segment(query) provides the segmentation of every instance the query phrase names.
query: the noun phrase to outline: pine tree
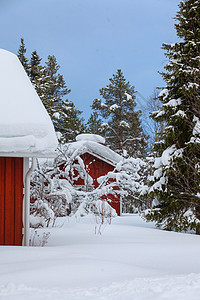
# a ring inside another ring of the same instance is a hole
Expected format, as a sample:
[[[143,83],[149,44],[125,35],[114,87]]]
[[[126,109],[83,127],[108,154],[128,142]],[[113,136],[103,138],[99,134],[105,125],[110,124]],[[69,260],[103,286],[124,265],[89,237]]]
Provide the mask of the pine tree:
[[[99,117],[97,112],[93,112],[88,120],[87,125],[86,123],[87,127],[87,131],[92,134],[97,134],[102,135],[103,133],[102,121]]]
[[[65,96],[69,94],[71,90],[67,88],[65,81],[62,75],[58,73],[60,67],[57,63],[56,57],[49,55],[46,63],[43,69],[40,69],[40,79],[38,87],[39,87],[39,94],[53,122],[56,131],[61,133],[61,138],[59,139],[63,142],[68,142],[74,140],[77,134],[83,132],[85,128],[83,124],[83,120],[79,117],[82,112],[76,109],[73,103],[67,99],[64,100]]]
[[[55,128],[57,129],[57,121],[58,119],[55,114],[58,114],[61,108],[62,101],[63,97],[70,93],[70,91],[67,87],[63,77],[62,75],[58,73],[60,67],[57,63],[56,58],[54,55],[49,55],[44,67],[44,86],[45,84],[44,96],[42,100],[50,116],[54,123]]]
[[[57,62],[55,55],[49,55],[44,67],[41,63],[42,60],[35,49],[31,55],[30,62],[25,56],[26,50],[23,38],[21,40],[21,44],[18,51],[18,56],[28,75],[38,94],[49,114],[51,118],[54,125],[56,131],[61,133],[61,137],[60,141],[64,142],[68,142],[74,140],[77,134],[81,133],[86,130],[83,121],[83,119],[79,117],[82,112],[75,108],[75,106],[72,102],[65,98],[70,92],[70,89],[67,88],[66,83],[63,77],[59,72],[60,67]]]
[[[42,65],[41,64],[41,60],[42,60],[39,56],[36,50],[34,50],[31,55],[31,57],[29,65],[29,76],[31,81],[35,88],[37,92],[37,93],[41,99],[42,100],[43,100],[46,88],[45,86],[45,82],[44,69]]]
[[[62,135],[60,140],[63,142],[70,142],[75,141],[76,136],[81,133],[85,132],[85,126],[83,120],[80,116],[82,112],[75,108],[75,106],[73,102],[66,100],[62,102],[61,107],[58,116],[59,120],[58,125],[58,130],[61,134]]]
[[[99,113],[100,115],[105,121],[102,125],[102,130],[105,131],[107,141],[110,146],[113,150],[118,151],[122,153],[124,150],[128,152],[128,154],[136,157],[144,155],[146,142],[145,141],[145,136],[142,130],[140,116],[141,118],[141,111],[134,111],[136,105],[135,98],[135,91],[134,86],[131,86],[129,82],[127,82],[120,68],[114,76],[108,80],[111,82],[104,88],[100,89],[100,94],[105,101],[103,103],[101,99],[95,99],[92,105],[92,109]]]
[[[75,139],[76,135],[83,132],[85,128],[83,124],[83,120],[79,117],[82,112],[76,109],[74,103],[67,100],[63,100],[64,97],[72,91],[67,88],[66,84],[64,80],[63,76],[58,73],[60,67],[57,63],[55,56],[49,54],[47,63],[44,68],[45,82],[45,95],[43,98],[43,102],[47,109],[49,113],[54,124],[55,130],[62,134],[61,139],[62,142],[69,142]]]
[[[29,74],[31,81],[33,81],[38,77],[39,79],[41,72],[42,67],[41,64],[41,60],[42,60],[37,53],[35,49],[32,53],[30,61]]]
[[[21,43],[19,47],[18,54],[17,54],[19,59],[25,70],[28,75],[29,75],[29,62],[25,55],[27,50],[26,50],[24,42],[24,40],[25,39],[21,38]]]
[[[160,133],[163,131],[164,127],[164,122],[157,122],[151,118],[146,118],[145,122],[147,126],[147,130],[148,130],[150,134],[149,141],[150,145],[153,145],[156,141],[157,143],[159,133]],[[162,105],[162,104],[159,99],[158,94],[159,96],[159,92],[157,88],[156,90],[154,90],[151,96],[147,99],[147,103],[146,116],[150,117],[148,116],[153,112],[160,109]]]
[[[147,215],[147,219],[155,220],[157,224],[162,226],[168,230],[187,230],[188,228],[195,229],[199,234],[200,220],[200,108],[200,20],[200,0],[187,0],[180,3],[178,12],[175,19],[179,22],[175,26],[178,36],[182,40],[174,44],[163,44],[163,48],[166,52],[169,62],[165,67],[166,71],[162,75],[167,85],[159,95],[162,105],[161,110],[152,114],[153,120],[165,122],[166,128],[160,134],[159,140],[154,147],[158,154],[154,164],[154,173],[152,177],[152,185],[150,189],[150,194],[156,201],[158,205]]]

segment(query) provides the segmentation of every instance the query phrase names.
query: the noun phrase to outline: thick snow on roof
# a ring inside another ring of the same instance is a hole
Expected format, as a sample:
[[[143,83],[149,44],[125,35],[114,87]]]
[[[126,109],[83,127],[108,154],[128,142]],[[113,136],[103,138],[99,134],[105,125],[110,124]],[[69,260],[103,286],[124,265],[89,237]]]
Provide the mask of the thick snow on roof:
[[[105,161],[110,164],[115,166],[116,164],[122,160],[122,157],[118,154],[109,148],[103,145],[93,141],[87,140],[82,140],[80,141],[74,142],[70,144],[69,143],[69,148],[72,152],[72,157],[74,153],[75,153],[83,154],[87,152]]]
[[[76,141],[91,141],[103,144],[105,144],[105,140],[102,136],[95,134],[81,134],[76,137]]]
[[[24,154],[24,156],[29,156],[34,154],[43,155],[49,155],[53,153],[57,147],[57,140],[53,126],[49,116],[28,77],[17,56],[5,50],[0,49],[0,153],[11,153]]]

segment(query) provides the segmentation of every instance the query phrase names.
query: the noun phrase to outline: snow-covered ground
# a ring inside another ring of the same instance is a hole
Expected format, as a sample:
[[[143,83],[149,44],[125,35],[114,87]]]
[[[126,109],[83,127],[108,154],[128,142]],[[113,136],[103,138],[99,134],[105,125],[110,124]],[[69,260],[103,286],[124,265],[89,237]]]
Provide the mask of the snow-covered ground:
[[[71,218],[63,218],[59,220],[61,227],[46,229],[52,233],[45,247],[0,247],[0,299],[22,300],[27,299],[46,299],[50,300],[73,299],[88,299],[101,300],[106,299],[158,300],[163,299],[184,300],[188,299],[195,300],[200,299],[200,237],[195,235],[162,231],[155,228],[152,223],[145,223],[138,215],[124,215],[113,220],[112,225],[107,225],[101,235],[94,235],[94,220],[90,218],[83,218],[77,221]],[[41,235],[44,229],[39,231]]]

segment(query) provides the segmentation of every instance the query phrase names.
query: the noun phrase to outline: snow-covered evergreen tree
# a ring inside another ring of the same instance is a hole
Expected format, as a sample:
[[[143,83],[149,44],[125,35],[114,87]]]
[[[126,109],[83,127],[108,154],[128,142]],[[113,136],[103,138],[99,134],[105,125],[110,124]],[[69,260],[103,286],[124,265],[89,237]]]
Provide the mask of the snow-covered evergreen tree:
[[[54,125],[56,131],[59,132],[60,141],[65,142],[69,142],[75,139],[76,136],[86,130],[83,121],[83,119],[79,117],[82,112],[75,108],[74,103],[65,98],[70,93],[70,89],[67,88],[66,83],[63,77],[59,72],[60,67],[57,62],[55,55],[49,55],[44,67],[41,63],[42,60],[35,49],[31,55],[30,62],[25,56],[26,50],[23,38],[21,40],[21,44],[18,52],[18,56],[28,75],[38,94],[49,114],[51,118]]]
[[[21,38],[21,43],[18,50],[18,54],[17,54],[19,59],[25,70],[28,75],[29,75],[29,62],[25,55],[27,50],[26,49],[25,45],[24,40],[25,39]]]
[[[39,79],[41,75],[40,75],[42,67],[41,64],[41,60],[42,60],[39,56],[36,50],[34,50],[31,55],[29,71],[29,75],[32,82],[37,78]]]
[[[107,142],[113,150],[123,152],[123,149],[127,151],[129,155],[132,155],[136,157],[144,155],[145,151],[146,142],[144,133],[141,126],[141,119],[140,121],[141,111],[135,111],[136,104],[135,99],[135,90],[134,86],[131,86],[129,82],[127,82],[120,68],[114,76],[108,80],[111,82],[104,88],[100,89],[100,94],[104,100],[104,102],[100,99],[95,99],[92,105],[92,109],[99,113],[102,118],[104,122],[101,126],[102,130],[106,132],[106,138]]]
[[[61,105],[60,106],[60,110],[56,117],[55,113],[54,115],[55,119],[57,116],[58,120],[58,130],[61,134],[61,142],[65,142],[63,143],[75,141],[76,136],[84,132],[85,132],[85,128],[84,121],[80,116],[82,112],[80,110],[76,109],[74,103],[66,99],[66,100],[62,101]]]
[[[64,98],[70,93],[70,89],[67,88],[65,81],[62,75],[58,73],[60,66],[57,64],[56,57],[52,55],[52,56],[49,55],[44,67],[40,72],[41,76],[38,82],[39,93],[44,104],[53,122],[56,131],[61,133],[61,142],[69,142],[75,139],[76,135],[83,132],[85,128],[83,123],[83,119],[79,117],[82,112],[76,109],[74,103]]]
[[[54,124],[56,131],[59,131],[59,122],[60,118],[58,118],[59,113],[61,112],[63,96],[64,97],[71,92],[70,91],[67,87],[63,77],[62,75],[58,73],[60,67],[57,62],[56,57],[53,55],[49,55],[44,67],[44,75],[45,86],[44,95],[42,99],[43,103],[45,106]]]
[[[103,128],[102,123],[103,123],[98,114],[95,110],[91,115],[86,125],[87,125],[87,131],[92,134],[98,134],[102,135],[103,133]]]
[[[29,64],[29,69],[28,74],[32,83],[33,84],[35,88],[37,93],[43,102],[43,99],[45,99],[46,87],[46,77],[44,73],[44,68],[41,64],[42,59],[39,56],[36,50],[34,50],[31,55],[30,61]]]
[[[146,130],[148,133],[149,131],[149,140],[150,148],[158,139],[158,135],[163,131],[164,127],[164,122],[157,122],[151,118],[148,117],[152,114],[152,112],[159,110],[161,108],[162,104],[159,99],[158,94],[159,96],[159,92],[157,88],[156,90],[154,90],[152,94],[147,100],[146,113],[146,117],[147,121],[143,121],[145,124],[147,129]]]
[[[153,210],[148,213],[147,218],[156,221],[158,225],[162,225],[166,230],[187,230],[189,227],[195,229],[197,233],[200,233],[200,135],[200,0],[188,0],[180,2],[179,11],[176,16],[177,24],[175,25],[178,37],[181,38],[179,42],[172,44],[163,44],[163,48],[166,52],[169,62],[165,67],[166,71],[162,75],[167,85],[159,95],[162,105],[160,110],[152,114],[154,120],[165,122],[166,128],[160,134],[159,140],[154,147],[158,154],[154,163],[154,173],[151,179],[153,184],[150,189],[150,193],[158,205]]]

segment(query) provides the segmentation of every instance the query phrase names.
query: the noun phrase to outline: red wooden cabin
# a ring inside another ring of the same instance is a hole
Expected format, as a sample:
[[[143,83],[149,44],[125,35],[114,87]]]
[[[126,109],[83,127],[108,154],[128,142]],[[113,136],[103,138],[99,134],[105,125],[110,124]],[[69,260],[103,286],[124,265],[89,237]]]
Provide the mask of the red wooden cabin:
[[[34,167],[35,157],[46,157],[53,156],[57,145],[57,141],[51,121],[46,111],[34,89],[19,60],[14,54],[4,50],[0,50],[0,103],[1,107],[0,112],[0,245],[29,245],[29,219],[30,187],[30,175]]]
[[[0,245],[22,245],[22,230],[23,226],[22,222],[23,200],[23,158],[9,157],[0,157]]]
[[[117,163],[121,160],[121,156],[116,153],[104,145],[105,140],[100,136],[92,134],[82,134],[76,137],[77,141],[71,144],[71,147],[75,147],[76,149],[80,148],[82,153],[80,156],[82,159],[89,175],[90,175],[93,180],[91,188],[97,188],[99,184],[97,180],[100,176],[106,175],[109,171],[113,171]],[[122,215],[121,214],[121,203],[119,195],[114,195],[111,194],[103,196],[104,199],[108,199],[108,203],[115,209],[118,216]],[[85,186],[84,180],[79,177],[79,178],[74,184],[81,189],[84,189],[84,184]]]

